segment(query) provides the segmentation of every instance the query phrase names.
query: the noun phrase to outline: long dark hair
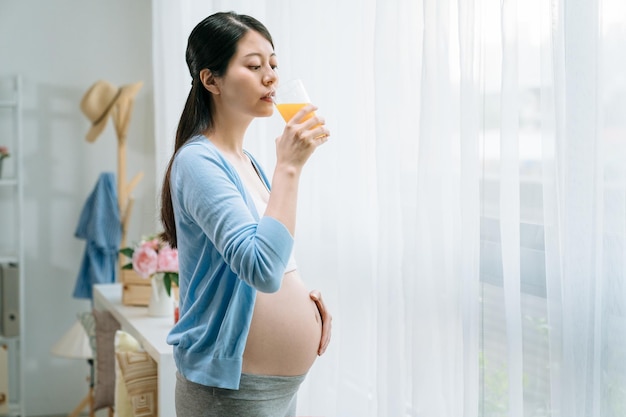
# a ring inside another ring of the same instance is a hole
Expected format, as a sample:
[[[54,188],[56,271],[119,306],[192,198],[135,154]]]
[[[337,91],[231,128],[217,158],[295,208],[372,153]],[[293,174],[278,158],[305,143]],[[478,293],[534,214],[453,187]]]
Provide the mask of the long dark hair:
[[[213,128],[213,109],[212,95],[203,85],[199,76],[201,69],[209,69],[216,78],[224,75],[231,59],[235,54],[239,40],[249,31],[253,30],[259,33],[273,45],[273,41],[269,32],[263,24],[254,18],[246,15],[240,15],[233,12],[218,12],[204,19],[193,29],[188,39],[186,54],[186,62],[192,78],[192,85],[181,116],[177,129],[173,154],[169,162],[163,182],[161,196],[161,220],[164,230],[161,235],[162,240],[169,243],[172,248],[177,248],[177,239],[170,185],[170,176],[173,161],[177,151],[192,137]]]

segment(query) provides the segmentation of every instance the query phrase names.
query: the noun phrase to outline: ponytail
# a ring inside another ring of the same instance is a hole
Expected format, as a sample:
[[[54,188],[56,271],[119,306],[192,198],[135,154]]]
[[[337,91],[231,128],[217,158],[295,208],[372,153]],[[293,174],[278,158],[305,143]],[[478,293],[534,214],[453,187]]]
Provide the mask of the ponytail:
[[[212,114],[213,110],[211,94],[201,83],[198,79],[194,80],[178,125],[175,142],[174,152],[168,164],[161,191],[161,220],[164,230],[160,236],[161,240],[168,243],[172,248],[177,248],[177,239],[173,206],[170,182],[171,172],[174,158],[179,149],[193,137],[201,133],[212,129],[213,125]]]

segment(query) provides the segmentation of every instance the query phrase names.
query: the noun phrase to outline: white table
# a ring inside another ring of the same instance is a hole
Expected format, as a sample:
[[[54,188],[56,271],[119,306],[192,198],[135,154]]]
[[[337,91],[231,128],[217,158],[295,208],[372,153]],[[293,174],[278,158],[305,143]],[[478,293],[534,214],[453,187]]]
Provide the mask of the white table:
[[[172,347],[166,343],[166,337],[173,324],[173,316],[164,318],[147,316],[147,307],[128,306],[122,304],[122,287],[121,284],[96,284],[93,288],[94,307],[99,310],[109,310],[120,324],[122,329],[136,338],[148,354],[156,361],[158,368],[158,403],[159,417],[171,417],[176,415],[174,402],[176,371],[173,355]]]

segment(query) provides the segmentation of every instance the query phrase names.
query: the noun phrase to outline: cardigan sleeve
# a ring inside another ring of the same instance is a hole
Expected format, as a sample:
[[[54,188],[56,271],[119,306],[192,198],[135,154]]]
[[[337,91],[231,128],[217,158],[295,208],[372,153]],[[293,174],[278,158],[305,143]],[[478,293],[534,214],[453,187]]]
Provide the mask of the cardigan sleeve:
[[[196,223],[236,275],[252,287],[263,292],[274,292],[278,290],[293,247],[293,238],[286,227],[276,219],[266,216],[257,219],[253,214],[250,207],[251,201],[247,201],[244,188],[237,174],[217,151],[202,143],[193,143],[180,149],[175,159],[172,178],[172,194],[178,201],[184,221]]]

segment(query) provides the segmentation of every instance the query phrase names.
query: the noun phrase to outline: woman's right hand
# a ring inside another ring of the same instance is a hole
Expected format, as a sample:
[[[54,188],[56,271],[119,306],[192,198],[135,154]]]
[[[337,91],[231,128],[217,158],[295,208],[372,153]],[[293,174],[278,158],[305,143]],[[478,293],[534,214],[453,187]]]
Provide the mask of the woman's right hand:
[[[312,112],[318,108],[310,103],[298,111],[286,125],[282,135],[276,139],[277,165],[284,165],[299,169],[303,167],[316,148],[327,141],[330,135],[329,131],[325,125],[325,120],[320,116]]]
[[[316,148],[327,141],[330,134],[325,125],[324,119],[318,115],[314,114],[308,119],[305,117],[318,108],[310,104],[300,109],[286,125],[282,135],[276,139],[276,151],[277,159],[272,182],[271,192],[265,214],[278,220],[288,229],[292,236],[295,234],[297,198],[300,174],[304,165]]]

